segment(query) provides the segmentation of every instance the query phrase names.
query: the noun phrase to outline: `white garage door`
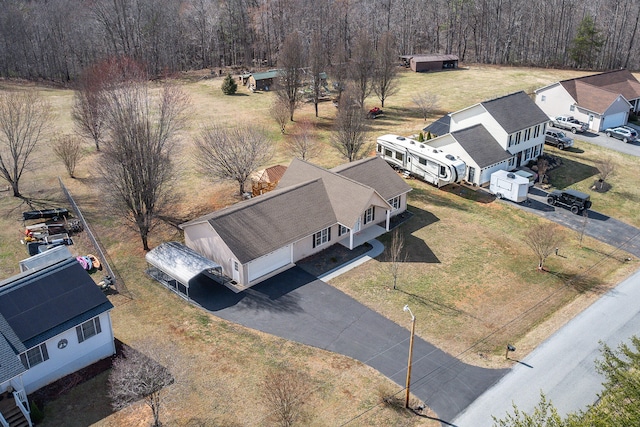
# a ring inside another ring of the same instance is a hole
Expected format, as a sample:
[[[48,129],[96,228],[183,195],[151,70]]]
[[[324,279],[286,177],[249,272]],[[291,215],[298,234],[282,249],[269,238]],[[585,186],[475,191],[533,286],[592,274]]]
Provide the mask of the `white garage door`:
[[[625,124],[627,116],[626,113],[625,112],[614,114],[607,116],[606,115],[602,124],[602,130],[608,128],[620,126]]]
[[[291,258],[291,250],[290,246],[287,246],[259,258],[251,262],[248,266],[248,274],[250,282],[282,267],[292,263]]]

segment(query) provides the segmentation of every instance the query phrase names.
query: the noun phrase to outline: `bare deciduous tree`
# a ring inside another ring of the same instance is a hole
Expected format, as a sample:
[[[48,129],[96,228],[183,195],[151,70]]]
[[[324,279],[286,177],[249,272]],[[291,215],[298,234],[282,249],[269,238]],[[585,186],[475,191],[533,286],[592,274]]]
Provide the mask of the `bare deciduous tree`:
[[[538,180],[540,184],[542,184],[547,171],[548,171],[549,167],[549,161],[546,157],[542,156],[540,156],[537,160],[536,165],[537,163],[538,172],[537,170],[538,176]]]
[[[615,164],[612,159],[607,157],[601,159],[596,162],[596,166],[599,172],[599,180],[598,184],[601,190],[604,186],[604,184],[608,178],[614,175],[615,171]]]
[[[273,98],[273,101],[271,107],[271,115],[278,124],[280,128],[281,133],[284,134],[288,123],[290,120],[290,112],[289,105],[287,101],[280,97]]]
[[[305,53],[301,34],[297,31],[292,31],[286,38],[278,54],[278,65],[279,69],[277,81],[277,96],[285,102],[289,109],[290,120],[293,121],[295,111],[299,106],[301,98],[302,76],[305,63]]]
[[[319,156],[322,151],[322,145],[318,139],[314,138],[313,132],[314,124],[307,120],[302,120],[297,122],[296,131],[291,137],[284,142],[292,155],[303,160],[308,160]]]
[[[290,368],[284,367],[275,368],[268,372],[262,383],[261,393],[264,402],[271,412],[271,420],[278,425],[284,427],[292,427],[302,420],[304,415],[303,410],[308,391],[308,381],[306,376]]]
[[[543,270],[545,261],[560,245],[564,238],[561,230],[557,225],[550,223],[545,224],[539,224],[532,227],[525,233],[524,239],[527,246],[529,246],[538,258],[538,269]]]
[[[32,160],[32,154],[41,140],[43,132],[52,119],[48,104],[33,91],[19,92],[5,91],[0,94],[0,176],[11,185],[14,197],[21,197],[19,186],[20,179]]]
[[[135,226],[139,232],[144,250],[149,250],[148,235],[152,229],[159,214],[174,195],[171,186],[174,176],[172,155],[175,148],[177,137],[186,122],[186,113],[190,99],[178,87],[165,85],[155,97],[150,94],[146,84],[138,82],[130,82],[121,85],[118,89],[111,89],[106,92],[107,124],[110,139],[105,140],[98,169],[106,185],[106,189],[115,208],[121,211]]]
[[[52,151],[57,158],[62,161],[70,177],[75,179],[75,170],[78,163],[85,155],[85,153],[82,149],[82,144],[78,137],[66,134],[64,135],[60,135],[54,138],[52,145]]]
[[[326,72],[325,68],[327,64],[326,60],[327,56],[326,47],[323,42],[321,33],[315,30],[312,34],[309,49],[309,72],[311,76],[311,84],[312,98],[314,103],[315,115],[318,118],[318,106],[324,81],[321,77],[322,73]]]
[[[437,95],[427,92],[423,92],[412,95],[412,101],[417,107],[422,117],[426,121],[428,117],[438,106],[439,101]]]
[[[374,47],[371,36],[367,31],[361,30],[357,34],[353,43],[353,47],[349,65],[349,74],[355,88],[353,97],[361,108],[364,108],[365,99],[371,94],[373,77],[375,68],[375,54]]]
[[[405,246],[404,237],[397,228],[392,234],[392,238],[389,246],[386,250],[387,254],[388,271],[392,278],[393,284],[393,290],[397,289],[397,283],[400,276],[402,266],[404,262],[406,262],[407,257],[404,246]]]
[[[364,116],[364,112],[358,100],[350,89],[343,93],[340,101],[335,121],[334,133],[331,138],[331,144],[350,162],[358,159],[365,155],[369,148],[369,145],[366,140],[366,126]]]
[[[392,33],[386,32],[381,36],[378,44],[378,48],[376,54],[376,62],[375,71],[373,79],[373,90],[381,102],[381,106],[384,107],[386,99],[390,96],[396,94],[399,88],[397,83],[398,62],[397,60],[398,56],[395,44],[395,39]]]
[[[266,137],[264,132],[257,128],[223,128],[219,126],[210,126],[201,130],[200,137],[195,140],[196,155],[195,160],[201,172],[223,180],[234,180],[239,184],[240,196],[245,192],[244,186],[250,175],[260,167],[266,164],[273,156],[273,148],[271,143]]]
[[[162,425],[160,418],[161,413],[171,396],[170,389],[175,387],[177,372],[180,368],[178,350],[171,346],[161,348],[156,344],[147,342],[140,346],[147,354],[142,353],[128,346],[124,347],[122,356],[117,357],[114,361],[108,381],[109,389],[108,393],[112,403],[112,407],[116,410],[121,410],[137,402],[141,401],[150,408],[153,418],[153,426],[158,427]]]
[[[81,74],[77,88],[74,94],[74,102],[72,108],[72,116],[76,131],[83,137],[93,140],[97,151],[100,151],[100,144],[105,136],[106,128],[106,91],[113,88],[126,81],[135,81],[142,82],[146,80],[147,76],[141,65],[127,57],[112,57],[86,68]]]

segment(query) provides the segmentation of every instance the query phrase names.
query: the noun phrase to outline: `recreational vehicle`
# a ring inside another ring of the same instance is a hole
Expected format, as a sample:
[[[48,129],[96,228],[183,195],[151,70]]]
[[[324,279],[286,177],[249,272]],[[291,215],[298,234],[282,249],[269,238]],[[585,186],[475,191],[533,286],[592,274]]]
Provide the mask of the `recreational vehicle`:
[[[440,187],[452,183],[458,183],[465,177],[466,165],[462,160],[441,150],[412,139],[395,135],[385,135],[377,138],[377,154],[390,164],[407,172],[425,181]]]

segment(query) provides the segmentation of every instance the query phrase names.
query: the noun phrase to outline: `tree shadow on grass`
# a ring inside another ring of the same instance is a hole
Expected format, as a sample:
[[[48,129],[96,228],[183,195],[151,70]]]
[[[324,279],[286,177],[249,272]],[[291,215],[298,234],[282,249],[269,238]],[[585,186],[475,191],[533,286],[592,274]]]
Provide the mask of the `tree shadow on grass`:
[[[605,293],[610,289],[595,278],[590,277],[584,274],[574,274],[559,272],[547,271],[559,278],[564,284],[566,286],[581,294],[591,292],[600,295]]]
[[[572,185],[598,175],[599,171],[596,167],[575,161],[567,158],[562,157],[562,165],[547,173],[553,186],[557,188],[566,188]]]
[[[414,233],[440,220],[433,214],[417,207],[411,205],[409,213],[410,217],[400,225],[397,228],[404,239],[404,248],[402,258],[403,262],[426,263],[440,263],[440,261],[423,239],[415,236]],[[391,233],[388,233],[380,237],[380,241],[388,248],[392,238]],[[389,253],[386,251],[376,258],[379,262],[384,263],[389,262]]]

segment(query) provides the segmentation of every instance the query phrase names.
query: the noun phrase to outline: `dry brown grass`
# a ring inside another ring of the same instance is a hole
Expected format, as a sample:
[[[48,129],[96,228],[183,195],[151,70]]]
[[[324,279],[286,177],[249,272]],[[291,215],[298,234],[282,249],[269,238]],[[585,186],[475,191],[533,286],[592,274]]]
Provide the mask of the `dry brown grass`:
[[[400,307],[408,302],[418,317],[418,334],[470,362],[493,366],[498,365],[499,349],[507,339],[519,347],[518,357],[536,344],[602,290],[628,274],[629,267],[606,255],[611,249],[588,238],[581,249],[571,233],[564,257],[550,260],[547,266],[559,276],[538,273],[515,230],[536,220],[523,213],[498,203],[485,204],[414,181],[410,202],[417,216],[403,227],[411,258],[400,292],[390,290],[380,268],[382,261],[372,261],[331,283],[400,324],[409,324]],[[88,143],[89,157],[78,167],[76,180],[62,177],[107,250],[133,298],[120,295],[112,296],[115,337],[134,347],[144,336],[178,343],[183,350],[184,363],[192,367],[184,380],[189,389],[180,402],[172,404],[163,418],[170,425],[264,425],[265,407],[256,399],[258,386],[269,366],[285,363],[307,372],[312,379],[309,397],[310,425],[339,425],[361,413],[366,413],[348,425],[435,426],[439,423],[380,405],[379,389],[401,390],[377,372],[348,358],[294,343],[231,324],[190,305],[147,278],[139,236],[104,206],[93,165],[98,158]],[[235,184],[213,183],[193,170],[190,155],[190,138],[209,120],[232,124],[250,122],[266,126],[271,140],[280,147],[283,136],[267,113],[273,94],[240,92],[234,97],[224,97],[219,89],[222,79],[198,78],[175,82],[183,86],[193,99],[192,121],[178,152],[179,176],[175,184],[185,198],[172,208],[178,218],[189,219],[237,201]],[[419,90],[431,90],[441,96],[441,113],[456,110],[478,101],[517,90],[528,90],[582,73],[567,71],[472,66],[456,72],[424,74],[402,73],[400,93],[388,100],[385,117],[370,122],[372,143],[376,135],[388,132],[403,134],[417,133],[426,123],[412,111],[411,94]],[[140,426],[147,425],[151,415],[141,407],[113,414],[105,406],[104,375],[50,404],[44,426]],[[24,205],[6,192],[0,193],[0,270],[4,278],[18,272],[18,263],[27,253],[18,242]],[[64,205],[56,178],[63,170],[44,145],[38,154],[37,169],[25,176],[22,185],[24,194],[47,205]],[[59,116],[52,130],[71,132],[71,91],[39,87]],[[317,120],[309,103],[296,113],[296,118],[310,118],[316,125],[318,139],[327,142],[336,107],[323,102]],[[598,269],[597,291],[579,292],[564,284],[567,278],[588,270],[601,259],[609,261]],[[158,227],[151,236],[150,245],[182,238],[178,230],[166,224]],[[316,163],[329,167],[344,162],[329,145]],[[558,295],[526,317],[517,317],[554,290]],[[273,162],[288,164],[290,157],[281,148]],[[80,254],[91,250],[81,238],[72,249]],[[0,81],[0,89],[23,89],[26,85]],[[287,133],[295,132],[295,123],[287,128]]]

